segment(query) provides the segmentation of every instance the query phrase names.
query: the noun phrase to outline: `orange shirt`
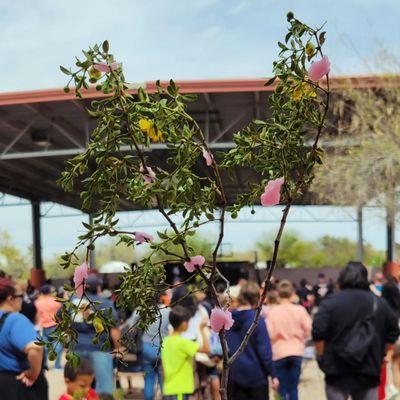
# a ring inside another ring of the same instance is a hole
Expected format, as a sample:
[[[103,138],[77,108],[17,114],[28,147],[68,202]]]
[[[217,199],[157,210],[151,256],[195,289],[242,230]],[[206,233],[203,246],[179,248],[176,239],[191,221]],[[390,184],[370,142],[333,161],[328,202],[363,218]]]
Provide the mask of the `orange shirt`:
[[[47,328],[52,327],[56,325],[54,318],[57,312],[61,306],[61,303],[57,302],[55,298],[51,295],[42,295],[36,300],[35,304],[38,314],[40,324],[42,328]]]
[[[312,323],[311,319],[304,307],[292,304],[280,304],[269,308],[266,319],[267,327],[271,342],[273,356],[273,360],[277,360],[291,356],[303,356],[305,348],[305,341],[310,336]]]

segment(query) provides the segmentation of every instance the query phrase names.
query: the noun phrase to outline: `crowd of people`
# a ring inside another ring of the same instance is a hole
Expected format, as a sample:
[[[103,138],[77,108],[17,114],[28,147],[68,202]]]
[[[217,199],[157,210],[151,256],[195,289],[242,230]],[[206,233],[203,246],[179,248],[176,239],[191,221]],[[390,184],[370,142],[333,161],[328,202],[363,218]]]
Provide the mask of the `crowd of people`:
[[[266,400],[271,388],[282,400],[296,400],[304,356],[315,357],[325,376],[326,396],[328,400],[361,400],[384,399],[390,370],[392,392],[400,389],[400,346],[399,342],[400,292],[399,285],[400,267],[395,264],[369,279],[367,269],[360,262],[350,262],[340,273],[337,283],[329,280],[321,272],[314,286],[303,278],[297,286],[288,280],[274,280],[269,287],[266,299],[262,307],[260,320],[245,348],[230,367],[228,386],[229,400]],[[86,321],[88,300],[111,312],[115,325],[110,332],[113,348],[119,351],[121,334],[128,331],[135,332],[132,348],[126,350],[136,354],[132,369],[144,372],[144,399],[184,400],[194,398],[220,400],[220,380],[222,368],[222,347],[218,333],[210,329],[210,315],[215,304],[210,293],[197,290],[192,293],[182,281],[159,296],[160,317],[143,332],[137,330],[139,315],[116,309],[113,292],[104,288],[104,283],[99,275],[91,273],[86,280],[85,291],[87,299],[73,299],[81,307],[74,320],[74,327],[79,334],[75,350],[81,361],[78,367],[64,361],[62,347],[55,341],[53,355],[55,370],[64,367],[65,392],[59,400],[78,399],[113,399],[117,381],[116,374],[120,364],[113,356],[116,352],[103,350],[107,334],[94,341],[96,330],[92,323]],[[37,291],[15,282],[0,272],[0,391],[6,400],[48,400],[48,385],[45,372],[49,367],[44,348],[37,343],[38,337],[53,341],[52,333],[56,327],[55,317],[61,306],[55,295],[64,296],[49,281]],[[233,324],[225,334],[230,355],[234,354],[242,342],[255,317],[262,289],[256,282],[243,278],[234,286],[228,289],[221,285],[218,291],[219,301],[223,304],[230,302]]]

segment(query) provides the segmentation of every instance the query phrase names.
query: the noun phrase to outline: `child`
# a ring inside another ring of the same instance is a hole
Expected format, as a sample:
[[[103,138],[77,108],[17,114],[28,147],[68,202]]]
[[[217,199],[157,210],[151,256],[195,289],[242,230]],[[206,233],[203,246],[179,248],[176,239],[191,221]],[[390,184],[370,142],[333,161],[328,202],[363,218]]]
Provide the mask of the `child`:
[[[210,353],[210,348],[205,328],[209,322],[204,318],[199,325],[202,342],[201,349],[196,342],[181,337],[181,333],[185,332],[188,328],[188,324],[191,314],[184,306],[177,305],[170,311],[169,320],[174,331],[164,340],[161,354],[164,376],[164,400],[185,400],[189,398],[188,396],[194,392],[194,378],[193,361],[194,357],[197,352]]]
[[[301,371],[302,359],[305,349],[305,341],[310,337],[312,323],[311,318],[303,306],[292,303],[293,294],[295,293],[294,288],[291,282],[287,280],[281,280],[277,287],[279,299],[279,304],[273,307],[267,316],[267,326],[271,342],[274,363],[276,374],[280,382],[279,393],[281,398],[291,400],[298,400],[298,387]]]
[[[95,391],[91,387],[94,377],[94,372],[90,361],[84,358],[81,358],[79,367],[73,368],[68,362],[65,366],[64,371],[64,376],[67,392],[67,393],[61,396],[59,400],[97,400],[99,399]]]
[[[275,391],[279,385],[275,373],[270,342],[264,318],[260,318],[259,322],[252,335],[250,340],[244,350],[231,366],[228,387],[229,400],[268,400],[268,376],[272,377],[272,387]],[[238,308],[232,312],[234,323],[233,327],[226,333],[226,338],[231,356],[238,349],[254,319],[259,301],[259,286],[254,282],[248,282],[241,287],[238,299]]]

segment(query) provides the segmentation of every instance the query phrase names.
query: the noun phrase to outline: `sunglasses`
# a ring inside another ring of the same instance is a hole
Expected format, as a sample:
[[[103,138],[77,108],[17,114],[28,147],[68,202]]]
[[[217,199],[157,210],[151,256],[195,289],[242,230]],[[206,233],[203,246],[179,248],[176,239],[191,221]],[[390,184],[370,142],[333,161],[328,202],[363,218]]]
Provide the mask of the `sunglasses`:
[[[21,298],[21,299],[25,296],[22,294],[17,294],[19,295],[14,295],[13,298]]]

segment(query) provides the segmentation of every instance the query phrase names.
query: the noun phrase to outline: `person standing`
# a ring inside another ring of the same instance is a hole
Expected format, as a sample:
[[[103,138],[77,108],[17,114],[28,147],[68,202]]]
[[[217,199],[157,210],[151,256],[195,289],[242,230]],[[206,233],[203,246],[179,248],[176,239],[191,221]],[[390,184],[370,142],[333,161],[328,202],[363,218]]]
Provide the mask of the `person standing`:
[[[76,297],[72,300],[76,305],[80,304],[80,309],[84,310],[77,313],[73,326],[78,331],[78,340],[75,349],[76,353],[85,358],[89,359],[93,366],[95,377],[95,389],[98,393],[102,392],[112,394],[114,386],[114,362],[112,354],[101,349],[108,338],[105,332],[101,334],[97,343],[92,343],[96,335],[96,330],[92,323],[86,323],[83,313],[95,312],[91,305],[88,310],[85,309],[88,304],[88,300],[95,305],[96,309],[105,309],[110,310],[115,323],[115,327],[111,328],[110,333],[115,352],[118,352],[119,346],[120,332],[116,325],[118,320],[118,316],[112,301],[104,297],[100,296],[101,280],[99,276],[93,274],[88,276],[85,282],[85,297],[82,299]]]
[[[57,313],[61,306],[61,303],[57,301],[55,297],[52,293],[52,289],[51,285],[47,284],[40,287],[40,293],[38,297],[35,302],[36,307],[39,319],[39,323],[43,331],[42,330],[43,339],[52,343],[53,339],[50,334],[55,330],[56,324],[55,317]],[[57,354],[57,357],[55,361],[55,369],[61,369],[62,344],[58,343],[55,346],[55,350]]]
[[[247,345],[239,356],[231,366],[228,385],[229,400],[268,400],[269,396],[268,391],[268,377],[272,377],[272,386],[274,390],[278,389],[279,382],[276,376],[272,358],[272,354],[269,336],[264,319],[260,318],[259,322]],[[259,286],[254,282],[248,282],[241,287],[238,299],[239,304],[238,309],[232,312],[234,323],[231,329],[226,332],[226,337],[230,355],[232,355],[239,347],[254,319],[257,305],[259,300]]]
[[[323,299],[329,295],[333,293],[333,289],[334,289],[333,285],[329,282],[327,281],[326,276],[324,273],[318,273],[317,283],[314,285],[313,289],[313,293],[315,297],[315,306],[319,306]]]
[[[277,285],[278,297],[278,305],[272,308],[267,315],[267,326],[272,347],[272,351],[276,375],[279,380],[279,393],[282,399],[289,400],[298,400],[298,387],[301,370],[302,358],[305,348],[305,342],[310,335],[312,322],[309,315],[303,306],[293,304],[291,301],[294,291],[292,283],[287,280],[283,280]]]
[[[144,400],[151,400],[155,398],[155,388],[157,381],[162,391],[162,369],[160,356],[160,343],[169,334],[169,317],[170,309],[164,306],[161,301],[161,293],[158,301],[159,313],[158,318],[153,323],[149,325],[147,329],[143,334],[142,338],[143,344],[143,356],[144,378]],[[134,312],[125,322],[120,328],[121,330],[125,328],[134,328],[139,321],[139,315]]]
[[[399,333],[398,319],[384,300],[374,295],[369,289],[368,273],[364,265],[359,262],[350,262],[340,273],[338,281],[340,291],[322,302],[313,322],[312,335],[315,342],[318,359],[320,367],[325,374],[327,400],[346,400],[350,395],[353,400],[374,400],[378,398],[378,389],[380,382],[381,365],[387,350],[397,340]]]
[[[2,399],[13,400],[48,400],[48,387],[46,379],[42,371],[43,352],[43,348],[35,344],[37,338],[37,334],[32,323],[23,315],[19,313],[24,295],[19,287],[12,280],[3,277],[0,281],[0,391]]]
[[[200,332],[203,344],[200,348],[198,343],[182,337],[182,333],[188,330],[191,312],[181,305],[174,306],[169,315],[169,320],[173,330],[169,336],[165,339],[161,353],[164,375],[164,400],[188,400],[190,395],[194,393],[195,388],[194,383],[194,369],[193,371],[194,358],[197,352],[209,353],[210,349],[208,339],[206,333],[206,329],[208,322],[206,319],[202,320],[200,326]]]

